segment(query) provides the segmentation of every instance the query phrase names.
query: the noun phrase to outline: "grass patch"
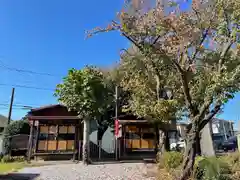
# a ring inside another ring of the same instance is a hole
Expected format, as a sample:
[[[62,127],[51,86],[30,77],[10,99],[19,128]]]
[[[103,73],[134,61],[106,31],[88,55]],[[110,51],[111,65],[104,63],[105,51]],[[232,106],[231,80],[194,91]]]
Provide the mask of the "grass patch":
[[[9,163],[0,163],[0,174],[4,174],[12,172],[15,172],[23,168],[28,167],[37,167],[42,166],[47,164],[32,163],[22,162],[11,162]]]
[[[21,162],[14,162],[10,163],[0,163],[0,174],[2,174],[16,171],[23,168],[27,166],[30,166],[30,164],[28,165],[27,163]]]

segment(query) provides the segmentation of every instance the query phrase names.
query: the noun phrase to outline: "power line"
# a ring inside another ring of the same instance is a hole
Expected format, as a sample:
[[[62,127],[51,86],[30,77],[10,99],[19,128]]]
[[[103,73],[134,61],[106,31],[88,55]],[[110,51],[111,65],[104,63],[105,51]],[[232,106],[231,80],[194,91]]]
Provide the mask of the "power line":
[[[55,91],[55,89],[45,88],[36,87],[32,86],[20,85],[14,84],[10,84],[0,83],[0,86],[8,86],[21,88],[32,89],[40,90],[51,91]]]
[[[14,71],[22,73],[25,73],[38,75],[49,76],[56,77],[60,77],[60,75],[53,74],[41,72],[38,72],[29,70],[16,68],[7,66],[1,61],[0,60],[1,65],[0,66],[10,71]]]
[[[17,107],[22,108],[35,108],[33,106],[29,105],[23,105],[13,104],[13,106],[17,108]],[[10,105],[8,104],[2,104],[4,103],[0,104],[0,106],[8,107]]]
[[[14,110],[28,110],[32,108],[17,107],[13,107]],[[0,107],[0,110],[9,110],[9,108],[7,107]]]

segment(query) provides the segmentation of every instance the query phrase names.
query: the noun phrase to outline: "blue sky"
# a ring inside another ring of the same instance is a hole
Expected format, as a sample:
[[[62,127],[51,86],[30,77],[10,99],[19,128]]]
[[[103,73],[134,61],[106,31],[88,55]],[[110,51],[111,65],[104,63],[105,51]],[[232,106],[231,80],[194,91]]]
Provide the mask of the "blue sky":
[[[0,83],[16,84],[54,89],[56,84],[60,82],[62,77],[66,74],[69,68],[80,68],[87,64],[100,65],[110,65],[119,60],[119,50],[129,43],[116,33],[101,34],[89,39],[85,40],[85,31],[98,26],[104,26],[117,15],[115,14],[121,7],[122,0],[86,1],[72,0],[68,1],[64,0],[23,0],[19,1],[15,0],[1,0],[0,6]],[[20,88],[16,88],[15,104],[40,105],[56,103],[56,99],[52,95],[54,91],[48,91]],[[41,72],[56,74],[56,77],[42,76],[28,74],[10,71],[1,66],[1,62],[7,66]],[[9,103],[11,91],[11,87],[0,86],[0,104],[4,104]],[[25,115],[26,110],[13,109],[13,119],[18,119]],[[0,106],[0,113],[7,116],[8,109],[4,106]]]
[[[103,66],[110,65],[119,60],[119,50],[130,45],[127,41],[116,32],[110,33],[100,34],[88,40],[85,39],[85,31],[98,26],[104,26],[110,21],[116,17],[116,12],[120,10],[123,0],[84,1],[76,0],[23,0],[19,1],[15,0],[0,0],[0,83],[14,84],[44,88],[50,89],[54,89],[57,83],[61,82],[61,78],[66,75],[68,68],[80,68],[87,64],[90,64]],[[53,91],[47,91],[32,89],[20,88],[16,88],[15,105],[20,104],[37,106],[56,103],[56,99],[53,96]],[[240,95],[237,95],[235,99],[230,101],[225,107],[224,112],[220,117],[236,121],[240,116],[238,108],[239,106]],[[3,86],[0,85],[0,104],[7,104],[10,102],[11,87]],[[2,64],[9,67],[31,70],[32,71],[49,73],[55,75],[54,77],[31,74],[7,70]],[[18,119],[26,114],[26,110],[16,109],[14,107],[12,115],[13,119]],[[6,106],[0,105],[0,114],[7,115],[8,111]]]

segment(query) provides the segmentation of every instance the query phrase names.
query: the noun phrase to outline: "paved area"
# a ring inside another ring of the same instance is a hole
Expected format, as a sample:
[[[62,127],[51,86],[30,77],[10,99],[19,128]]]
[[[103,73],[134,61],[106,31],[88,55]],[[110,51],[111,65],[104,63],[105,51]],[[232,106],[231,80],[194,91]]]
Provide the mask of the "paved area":
[[[155,178],[147,175],[148,168],[149,165],[142,163],[107,163],[103,164],[93,165],[86,166],[81,163],[77,164],[71,164],[51,165],[39,167],[27,168],[22,169],[17,173],[21,174],[21,180],[77,180],[155,180]],[[32,175],[31,177],[28,175]],[[29,178],[27,179],[27,175]]]

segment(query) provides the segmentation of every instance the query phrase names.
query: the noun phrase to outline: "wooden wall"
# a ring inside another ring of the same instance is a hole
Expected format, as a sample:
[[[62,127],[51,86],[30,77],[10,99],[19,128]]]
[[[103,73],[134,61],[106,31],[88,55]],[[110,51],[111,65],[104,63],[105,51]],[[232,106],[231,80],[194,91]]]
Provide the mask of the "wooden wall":
[[[40,125],[39,128],[39,138],[37,147],[37,151],[73,151],[74,149],[75,129],[76,126],[74,125]]]
[[[155,149],[155,145],[156,137],[155,130],[151,126],[145,125],[146,126],[140,125],[124,125],[124,131],[125,147],[128,149]]]

